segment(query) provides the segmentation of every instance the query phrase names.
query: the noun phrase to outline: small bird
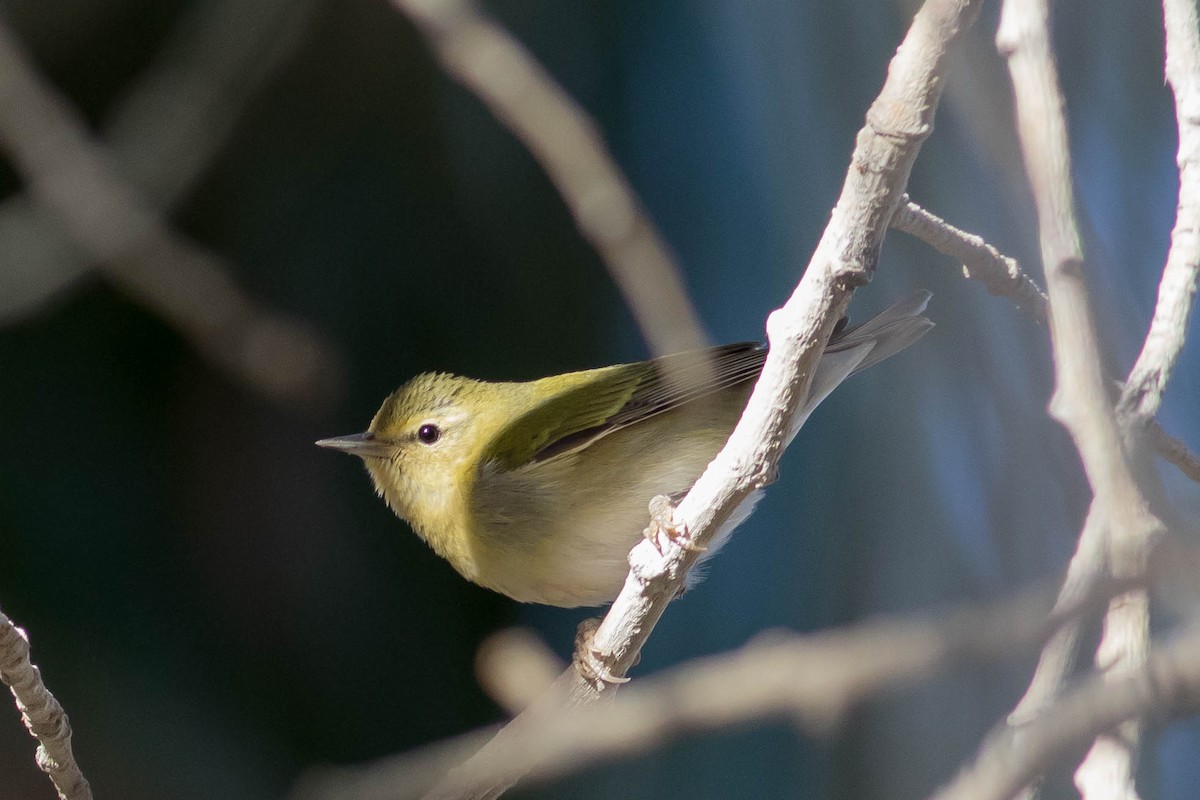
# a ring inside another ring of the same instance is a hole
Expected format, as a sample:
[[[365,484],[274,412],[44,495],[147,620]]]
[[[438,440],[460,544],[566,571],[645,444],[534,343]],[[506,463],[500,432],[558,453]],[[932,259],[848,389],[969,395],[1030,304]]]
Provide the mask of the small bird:
[[[487,382],[441,373],[419,374],[387,398],[364,433],[319,440],[316,444],[362,457],[378,495],[465,578],[520,601],[567,607],[600,605],[616,598],[627,572],[627,554],[645,530],[651,498],[683,496],[722,447],[740,417],[768,350],[759,343],[738,343],[639,362],[569,373],[526,382]],[[844,378],[883,360],[914,343],[934,325],[922,315],[931,294],[919,290],[857,328],[839,322],[818,363],[809,394],[789,433],[789,442],[812,411]],[[751,510],[757,497],[746,501],[709,545],[708,557]]]

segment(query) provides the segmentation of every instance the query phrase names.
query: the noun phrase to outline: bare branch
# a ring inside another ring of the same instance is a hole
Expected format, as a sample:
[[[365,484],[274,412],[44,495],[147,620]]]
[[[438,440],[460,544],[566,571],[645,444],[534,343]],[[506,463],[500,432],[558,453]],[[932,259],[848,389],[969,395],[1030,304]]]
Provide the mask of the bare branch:
[[[1056,699],[1076,662],[1077,648],[1081,627],[1078,620],[1070,620],[1055,632],[1042,650],[1032,680],[1005,723],[1011,727],[1020,726],[1039,716]],[[1103,580],[1106,574],[1106,560],[1103,551],[1103,537],[1097,528],[1100,524],[1097,508],[1092,504],[1078,540],[1078,546],[1069,563],[1066,577],[1057,599],[1056,608],[1072,605],[1091,592],[1098,581]]]
[[[157,57],[115,106],[101,132],[108,152],[123,176],[159,209],[170,209],[183,197],[225,145],[244,108],[295,49],[311,17],[316,0],[207,0],[185,11]],[[89,254],[80,251],[52,213],[23,193],[0,202],[0,252],[20,255],[7,263],[0,287],[0,321],[11,321],[35,313],[53,297],[67,289],[90,270]]]
[[[391,0],[394,6],[410,18],[427,38],[445,71],[476,94],[502,123],[529,149],[558,189],[581,232],[603,258],[652,349],[661,355],[700,347],[706,340],[673,258],[605,146],[596,124],[508,32],[478,12],[471,0]]]
[[[890,226],[922,240],[937,250],[958,260],[963,266],[964,277],[982,282],[991,294],[1009,298],[1039,322],[1045,322],[1047,299],[1041,289],[1021,268],[1016,260],[1003,254],[979,236],[959,229],[913,202],[907,196],[893,217]]]
[[[1142,349],[1126,383],[1118,404],[1118,412],[1131,426],[1144,424],[1156,415],[1171,371],[1184,344],[1200,272],[1200,41],[1196,4],[1191,0],[1164,0],[1166,75],[1174,94],[1179,137],[1177,160],[1180,184],[1176,219],[1172,234],[1172,242],[1161,279],[1154,315]]]
[[[991,294],[1008,298],[1039,322],[1046,321],[1046,297],[1038,285],[1021,267],[1017,260],[1004,254],[977,235],[962,230],[943,220],[910,200],[906,200],[893,216],[891,227],[916,237],[940,252],[962,262],[964,277],[982,282]],[[1190,452],[1184,443],[1166,433],[1155,419],[1148,422],[1148,444],[1163,458],[1177,467],[1186,476],[1200,484],[1200,458]]]
[[[313,403],[327,402],[337,383],[333,352],[305,326],[282,315],[260,312],[215,257],[175,235],[156,211],[143,203],[118,175],[105,152],[88,134],[86,126],[64,98],[42,80],[10,29],[0,20],[0,136],[31,196],[56,214],[76,242],[104,265],[105,273],[122,288],[180,329],[204,353],[256,389],[280,399]]]
[[[839,727],[862,702],[885,692],[901,690],[955,665],[985,662],[1038,646],[1063,622],[1089,610],[1098,612],[1112,595],[1130,586],[1098,583],[1078,604],[1049,612],[1053,591],[1038,589],[983,608],[963,608],[943,615],[871,620],[838,630],[809,635],[769,634],[733,653],[699,659],[623,688],[608,704],[587,706],[572,713],[550,712],[529,730],[522,746],[486,763],[487,774],[475,774],[482,783],[498,783],[508,772],[526,772],[531,779],[546,779],[577,770],[597,760],[638,752],[689,732],[713,730],[768,717],[787,718],[811,734],[824,735]],[[445,763],[441,748],[416,757],[404,756],[354,771],[338,770],[306,777],[291,795],[291,800],[378,800],[419,795],[434,765]]]
[[[1038,213],[1040,241],[1049,295],[1049,318],[1056,369],[1056,386],[1049,411],[1071,434],[1094,493],[1092,514],[1096,521],[1084,531],[1095,530],[1107,544],[1102,549],[1081,540],[1080,552],[1103,553],[1113,575],[1127,575],[1144,569],[1150,543],[1159,535],[1162,526],[1149,510],[1134,477],[1108,395],[1097,348],[1098,335],[1088,300],[1082,249],[1075,220],[1065,116],[1049,35],[1049,12],[1046,0],[1005,0],[1002,10],[996,45],[1006,57],[1013,84],[1019,138]],[[1097,653],[1097,664],[1115,674],[1139,667],[1145,661],[1149,638],[1148,600],[1143,592],[1114,600],[1105,619],[1105,632]],[[1103,771],[1106,797],[1136,798],[1134,767],[1140,727],[1131,721],[1115,736],[1101,735],[1075,776],[1086,799],[1100,798],[1090,777]]]
[[[39,741],[35,759],[37,764],[51,779],[61,800],[92,800],[91,788],[74,758],[71,743],[72,732],[66,712],[46,687],[36,666],[31,663],[28,636],[22,629],[16,627],[4,613],[0,611],[0,681],[9,686],[27,729]]]
[[[1157,421],[1151,421],[1149,428],[1149,438],[1152,445],[1159,454],[1165,459],[1176,466],[1182,473],[1194,481],[1200,483],[1200,458],[1189,451],[1183,442],[1171,436],[1161,427]]]
[[[972,22],[980,4],[971,0],[931,0],[920,10],[889,68],[888,80],[867,115],[838,204],[797,289],[784,306],[771,314],[766,325],[771,351],[747,408],[727,444],[678,507],[674,516],[701,547],[740,504],[772,479],[793,414],[805,396],[813,368],[834,325],[848,303],[853,289],[870,279],[888,219],[899,202],[913,161],[931,127],[939,96],[945,52],[962,27]],[[613,655],[616,675],[625,672],[698,553],[677,547],[668,548],[665,557],[646,541],[631,552],[632,571],[622,592],[596,634],[596,647]]]
[[[1049,409],[1073,437],[1095,495],[1121,518],[1128,515],[1119,508],[1145,508],[1122,452],[1121,439],[1111,408],[1097,348],[1098,335],[1090,307],[1083,272],[1083,256],[1075,220],[1065,120],[1048,35],[1048,11],[1044,0],[1006,0],[997,39],[998,48],[1007,56],[1014,86],[1019,132],[1037,207],[1043,258],[1049,295],[1049,312],[1057,382]]]
[[[984,745],[974,764],[963,771],[952,783],[935,794],[933,800],[1007,800],[1072,748],[1115,728],[1123,722],[1150,715],[1175,715],[1200,708],[1200,633],[1193,631],[1161,651],[1152,653],[1144,665],[1117,678],[1098,676],[1065,696],[1042,714],[1023,726],[1002,730]]]
[[[687,531],[695,547],[702,548],[738,510],[772,479],[796,411],[806,397],[816,361],[856,287],[870,281],[889,219],[900,202],[913,162],[929,132],[942,88],[947,48],[977,15],[982,0],[929,0],[920,10],[891,63],[887,79],[860,132],[841,195],[824,234],[794,294],[767,322],[770,353],[742,418],[723,449],[674,512],[676,525]],[[594,635],[594,652],[603,672],[620,678],[629,669],[699,553],[672,543],[661,553],[644,541],[630,552],[631,569],[624,587]],[[532,710],[522,714],[480,752],[433,791],[431,797],[495,797],[520,776],[518,753],[528,750],[519,731],[531,727]],[[599,699],[601,686],[593,686],[571,669],[556,682],[558,696],[569,703],[591,703]],[[436,36],[456,23],[451,12],[435,13],[439,3],[395,0],[400,7],[422,15]],[[491,770],[495,763],[510,767],[499,781]]]

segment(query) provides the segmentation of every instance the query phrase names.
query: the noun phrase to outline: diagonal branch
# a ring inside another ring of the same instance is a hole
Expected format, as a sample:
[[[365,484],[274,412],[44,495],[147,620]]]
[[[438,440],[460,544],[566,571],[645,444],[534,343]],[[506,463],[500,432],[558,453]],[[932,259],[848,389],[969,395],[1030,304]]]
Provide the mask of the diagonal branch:
[[[893,228],[916,237],[940,252],[961,261],[964,277],[982,282],[991,294],[1008,298],[1040,324],[1046,321],[1047,300],[1042,290],[1014,258],[1006,255],[977,235],[961,230],[907,198],[893,217],[891,224]],[[1147,421],[1148,443],[1161,457],[1175,466],[1187,477],[1200,484],[1200,458],[1189,451],[1184,443],[1166,433],[1155,418]],[[1186,320],[1185,316],[1176,318]]]
[[[1183,442],[1168,434],[1155,419],[1149,423],[1149,439],[1151,444],[1162,458],[1173,464],[1186,476],[1195,482],[1200,483],[1200,457],[1190,451]]]
[[[962,264],[964,277],[982,282],[991,294],[1009,298],[1038,322],[1045,322],[1047,313],[1047,298],[1040,288],[1021,268],[1017,260],[1002,253],[978,235],[959,229],[910,200],[907,195],[890,222],[892,227],[920,239],[939,251],[958,260]]]
[[[1072,607],[1050,612],[1053,594],[1044,586],[984,607],[962,607],[949,612],[867,620],[840,629],[810,634],[777,634],[761,637],[735,652],[697,659],[623,688],[611,703],[554,715],[532,732],[524,747],[510,755],[531,778],[547,779],[580,769],[598,760],[636,753],[689,732],[716,730],[770,717],[786,719],[810,735],[826,735],[841,726],[863,702],[887,692],[900,691],[957,665],[989,662],[1039,645],[1066,620],[1101,609],[1111,596],[1131,586],[1101,583]],[[321,770],[304,777],[289,794],[289,800],[397,800],[396,787],[406,787],[407,797],[419,794],[434,770],[478,736],[474,733],[365,767]],[[492,762],[490,766],[500,776],[514,762]]]
[[[771,314],[767,322],[770,353],[744,413],[727,444],[673,513],[675,524],[687,531],[694,546],[700,548],[771,480],[795,415],[806,395],[816,362],[855,288],[870,281],[889,220],[900,202],[913,163],[931,128],[943,84],[947,49],[977,16],[982,0],[929,0],[919,11],[889,67],[888,77],[859,134],[842,193],[802,280],[785,305]],[[594,650],[600,674],[624,676],[699,554],[671,543],[662,554],[645,541],[630,553],[631,569],[623,589],[594,635]],[[591,685],[572,669],[564,673],[542,702],[521,714],[481,751],[433,790],[429,797],[495,798],[520,777],[519,756],[540,714],[557,711],[564,699],[577,703],[596,703],[605,684]],[[438,4],[428,0],[394,0],[403,8],[430,15]],[[454,14],[448,11],[431,19],[447,25]],[[497,779],[495,765],[514,765]]]
[[[66,713],[44,684],[39,669],[31,663],[28,637],[24,631],[16,627],[6,615],[0,612],[0,680],[10,688],[27,729],[38,741],[36,763],[51,779],[61,800],[92,800],[91,788],[74,758],[71,743],[72,732]]]
[[[328,346],[304,326],[282,315],[260,312],[215,257],[173,233],[159,213],[148,205],[122,180],[104,150],[89,135],[86,126],[66,100],[41,80],[32,62],[8,26],[0,18],[0,143],[7,149],[31,196],[56,214],[73,239],[95,259],[106,263],[106,274],[130,294],[173,323],[209,357],[258,390],[282,400],[316,403],[328,401],[338,371]]]
[[[663,354],[695,349],[705,343],[705,335],[692,307],[675,260],[605,146],[597,126],[510,33],[478,12],[471,0],[392,0],[393,5],[410,19],[426,37],[443,68],[480,98],[500,121],[529,149],[558,189],[582,234],[601,255],[653,351]]]

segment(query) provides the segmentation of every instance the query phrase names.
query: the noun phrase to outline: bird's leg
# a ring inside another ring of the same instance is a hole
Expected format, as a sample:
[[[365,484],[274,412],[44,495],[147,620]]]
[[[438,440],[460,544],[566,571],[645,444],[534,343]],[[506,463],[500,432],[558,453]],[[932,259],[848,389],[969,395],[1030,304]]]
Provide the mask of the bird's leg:
[[[686,525],[675,518],[676,502],[686,496],[686,491],[671,496],[659,495],[652,498],[649,504],[650,524],[643,532],[644,537],[653,545],[660,555],[664,555],[663,537],[685,550],[696,552],[704,552],[707,548],[694,542]]]
[[[574,645],[573,664],[584,680],[600,691],[610,685],[614,686],[628,682],[630,678],[613,675],[609,667],[602,660],[604,654],[594,646],[595,633],[601,621],[596,618],[589,618],[582,621],[578,626]]]

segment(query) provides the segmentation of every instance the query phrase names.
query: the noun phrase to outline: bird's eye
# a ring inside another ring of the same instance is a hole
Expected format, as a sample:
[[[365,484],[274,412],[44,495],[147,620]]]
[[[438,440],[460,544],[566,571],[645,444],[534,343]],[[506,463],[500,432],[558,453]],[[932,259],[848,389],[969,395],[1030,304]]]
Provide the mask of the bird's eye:
[[[427,423],[420,426],[417,432],[417,436],[420,441],[425,444],[430,445],[438,441],[441,436],[441,431],[438,426],[430,423]]]

